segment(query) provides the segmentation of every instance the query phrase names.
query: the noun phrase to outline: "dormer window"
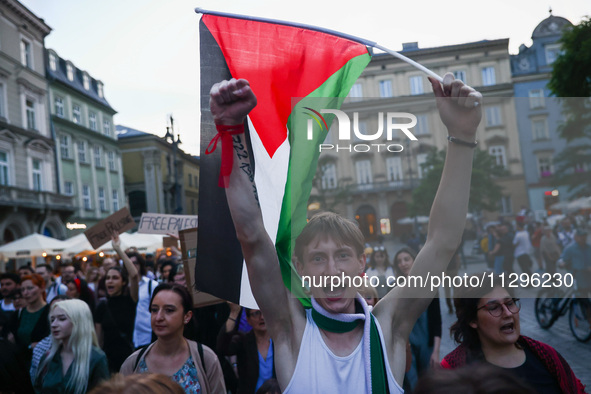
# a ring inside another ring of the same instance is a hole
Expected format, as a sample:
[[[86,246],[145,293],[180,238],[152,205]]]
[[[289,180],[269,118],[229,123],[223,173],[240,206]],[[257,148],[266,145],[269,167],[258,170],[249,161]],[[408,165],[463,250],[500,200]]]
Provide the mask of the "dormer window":
[[[103,90],[103,84],[99,82],[100,83],[97,83],[98,94],[100,98],[103,98],[104,95]]]
[[[50,68],[52,71],[56,71],[57,69],[57,59],[55,54],[51,53],[49,55],[49,62]]]
[[[85,89],[88,90],[90,89],[90,81],[89,76],[85,73],[83,76],[83,84]]]
[[[74,70],[72,65],[71,64],[67,64],[67,76],[68,80],[73,81],[74,79]]]

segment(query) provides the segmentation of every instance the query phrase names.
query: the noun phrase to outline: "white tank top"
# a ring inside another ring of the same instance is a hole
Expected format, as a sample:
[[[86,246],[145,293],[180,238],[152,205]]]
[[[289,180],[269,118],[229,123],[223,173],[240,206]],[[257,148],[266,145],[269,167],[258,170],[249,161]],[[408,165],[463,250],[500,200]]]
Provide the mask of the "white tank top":
[[[362,340],[350,355],[343,357],[336,356],[328,347],[322,337],[318,327],[313,320],[311,314],[311,309],[306,310],[307,321],[296,365],[293,376],[283,394],[311,394],[350,393],[354,394],[366,392],[366,384],[362,345]],[[404,392],[394,379],[387,357],[385,361],[386,372],[390,393],[392,394]],[[383,335],[377,319],[376,321],[384,354],[387,354],[383,344]]]

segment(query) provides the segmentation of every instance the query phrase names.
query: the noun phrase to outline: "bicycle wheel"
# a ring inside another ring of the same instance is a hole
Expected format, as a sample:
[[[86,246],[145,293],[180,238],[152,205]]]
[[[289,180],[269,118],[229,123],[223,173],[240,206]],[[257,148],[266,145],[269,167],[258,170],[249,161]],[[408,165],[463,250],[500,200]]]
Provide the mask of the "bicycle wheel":
[[[585,342],[591,339],[591,304],[588,299],[580,299],[574,298],[571,304],[569,315],[569,323],[571,331],[576,339],[581,342]]]
[[[558,309],[561,298],[563,292],[558,289],[544,289],[539,292],[538,297],[535,302],[535,313],[536,319],[541,328],[546,329],[550,328],[559,317],[559,311]]]

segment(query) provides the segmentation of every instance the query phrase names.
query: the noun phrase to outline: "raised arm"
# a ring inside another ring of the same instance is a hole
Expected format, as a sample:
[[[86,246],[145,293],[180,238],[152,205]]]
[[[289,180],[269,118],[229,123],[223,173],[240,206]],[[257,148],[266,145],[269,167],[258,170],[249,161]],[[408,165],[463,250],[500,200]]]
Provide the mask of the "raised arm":
[[[275,341],[279,335],[287,334],[292,326],[290,310],[286,307],[290,302],[290,297],[283,283],[275,247],[264,227],[261,211],[259,205],[253,170],[250,161],[250,155],[247,150],[244,134],[232,135],[233,145],[233,166],[226,195],[236,232],[246,263],[253,293],[259,307],[267,318],[266,323]],[[256,105],[256,98],[247,80],[242,79],[215,83],[210,92],[210,107],[216,126],[222,125],[226,126],[243,125],[247,115]]]
[[[470,182],[474,148],[463,143],[471,143],[475,141],[476,130],[481,118],[481,94],[459,80],[454,80],[452,74],[447,73],[441,85],[437,80],[430,79],[436,98],[438,110],[449,135],[456,140],[449,142],[443,172],[435,199],[431,208],[427,239],[425,244],[416,258],[409,275],[426,278],[428,273],[442,275],[461,241],[462,234],[464,229],[469,197]],[[376,314],[382,322],[391,322],[392,331],[402,338],[407,338],[415,322],[428,305],[437,288],[431,292],[429,288],[399,287],[390,292],[376,308]]]
[[[130,290],[130,295],[132,299],[137,303],[139,295],[139,273],[132,261],[131,261],[127,255],[121,248],[119,233],[115,231],[112,235],[112,245],[114,250],[116,251],[118,255],[123,261],[124,266],[128,273],[129,282]]]

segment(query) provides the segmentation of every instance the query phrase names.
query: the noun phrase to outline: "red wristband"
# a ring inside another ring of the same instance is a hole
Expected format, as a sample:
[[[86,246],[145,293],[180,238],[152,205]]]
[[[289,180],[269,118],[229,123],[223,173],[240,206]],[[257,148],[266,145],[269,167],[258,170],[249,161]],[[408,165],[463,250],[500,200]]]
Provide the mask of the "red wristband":
[[[244,133],[244,124],[234,125],[216,125],[216,129],[218,132],[214,138],[210,142],[205,152],[207,154],[211,154],[216,150],[218,141],[221,140],[222,147],[220,175],[218,185],[220,187],[227,188],[229,185],[229,178],[231,174],[233,165],[232,135],[236,135]]]

